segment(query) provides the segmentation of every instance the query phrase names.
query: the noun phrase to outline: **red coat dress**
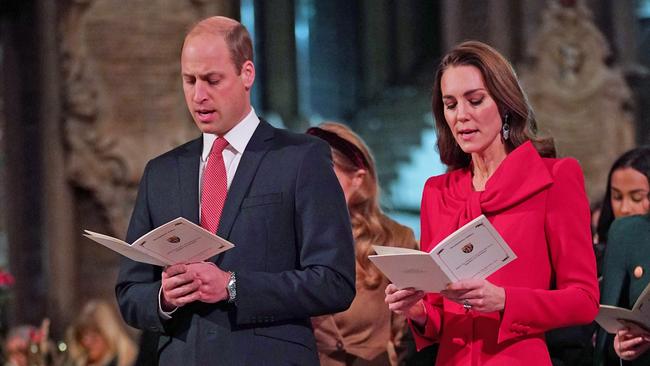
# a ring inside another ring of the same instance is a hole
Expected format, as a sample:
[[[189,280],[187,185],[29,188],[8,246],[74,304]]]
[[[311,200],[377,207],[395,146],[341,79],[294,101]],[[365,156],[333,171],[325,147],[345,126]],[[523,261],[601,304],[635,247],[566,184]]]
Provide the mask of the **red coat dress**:
[[[589,205],[585,192],[582,172],[576,159],[542,159],[531,143],[527,142],[510,153],[487,182],[484,191],[478,192],[473,189],[470,169],[461,169],[429,179],[424,187],[421,215],[421,248],[427,251],[452,232],[483,212],[511,247],[518,258],[487,278],[490,282],[505,289],[505,308],[502,312],[483,313],[475,311],[466,312],[460,305],[445,299],[438,294],[427,294],[424,300],[428,318],[422,333],[413,329],[418,350],[435,342],[440,342],[437,365],[551,365],[543,333],[551,329],[592,322],[597,313],[599,295],[594,254],[591,242]]]

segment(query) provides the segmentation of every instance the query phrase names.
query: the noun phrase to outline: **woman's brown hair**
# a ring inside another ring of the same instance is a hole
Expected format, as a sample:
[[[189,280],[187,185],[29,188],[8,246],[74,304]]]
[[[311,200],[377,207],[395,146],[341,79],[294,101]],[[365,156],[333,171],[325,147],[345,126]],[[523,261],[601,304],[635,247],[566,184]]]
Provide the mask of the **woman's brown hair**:
[[[381,273],[368,259],[368,255],[375,253],[371,245],[395,245],[407,247],[415,247],[415,240],[411,230],[396,223],[385,215],[379,205],[379,190],[374,159],[369,149],[360,137],[345,125],[333,122],[326,122],[318,126],[320,129],[334,133],[355,146],[363,155],[367,168],[362,184],[348,199],[348,205],[355,244],[355,252],[357,267],[357,280],[367,288],[373,289],[381,284],[383,277]],[[361,168],[345,154],[332,147],[333,163],[344,172],[353,173]]]
[[[444,104],[442,99],[441,82],[442,75],[449,67],[466,66],[473,66],[479,70],[489,94],[495,101],[503,120],[507,119],[510,126],[510,138],[504,141],[508,153],[530,139],[542,157],[555,157],[556,153],[553,138],[544,138],[537,136],[537,125],[533,111],[511,65],[498,51],[486,44],[476,41],[467,41],[458,45],[445,55],[439,65],[435,77],[432,99],[432,105],[438,142],[437,143],[441,161],[452,170],[469,166],[471,156],[462,151],[457,143],[444,117]]]

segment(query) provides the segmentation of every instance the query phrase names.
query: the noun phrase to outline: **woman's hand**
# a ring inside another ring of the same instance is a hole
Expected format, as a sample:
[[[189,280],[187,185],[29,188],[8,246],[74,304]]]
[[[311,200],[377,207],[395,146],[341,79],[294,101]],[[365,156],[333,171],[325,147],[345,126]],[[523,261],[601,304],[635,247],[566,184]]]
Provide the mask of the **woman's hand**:
[[[463,280],[449,284],[445,290],[441,291],[441,295],[450,300],[462,305],[468,310],[474,310],[484,312],[502,311],[505,306],[505,290],[501,287],[495,286],[486,280],[480,279],[469,279]]]
[[[385,301],[388,305],[390,310],[398,314],[403,315],[422,327],[426,322],[426,314],[422,300],[425,294],[423,291],[418,291],[412,288],[409,288],[400,290],[395,285],[389,284],[385,290]]]
[[[644,353],[650,348],[650,333],[634,323],[629,322],[625,322],[626,328],[619,330],[614,339],[614,348],[616,353],[621,359],[629,361],[637,358]]]

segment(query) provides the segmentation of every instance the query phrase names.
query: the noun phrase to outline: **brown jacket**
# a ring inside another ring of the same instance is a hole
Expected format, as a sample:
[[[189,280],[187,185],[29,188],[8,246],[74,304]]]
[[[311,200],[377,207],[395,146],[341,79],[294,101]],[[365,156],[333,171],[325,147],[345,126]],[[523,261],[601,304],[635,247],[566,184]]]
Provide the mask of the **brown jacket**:
[[[407,326],[404,317],[392,313],[388,308],[384,300],[385,295],[384,290],[389,282],[384,278],[379,286],[373,289],[368,289],[359,277],[359,265],[357,261],[357,280],[356,295],[349,309],[344,312],[312,318],[312,322],[317,343],[321,366],[350,365],[355,358],[361,358],[367,361],[374,360],[363,365],[398,365],[405,351],[405,346],[401,342]],[[393,237],[402,238],[401,242],[379,243],[383,245],[390,245],[409,248],[417,248],[417,243],[410,229],[391,220],[386,220],[389,227],[389,232],[394,233]]]

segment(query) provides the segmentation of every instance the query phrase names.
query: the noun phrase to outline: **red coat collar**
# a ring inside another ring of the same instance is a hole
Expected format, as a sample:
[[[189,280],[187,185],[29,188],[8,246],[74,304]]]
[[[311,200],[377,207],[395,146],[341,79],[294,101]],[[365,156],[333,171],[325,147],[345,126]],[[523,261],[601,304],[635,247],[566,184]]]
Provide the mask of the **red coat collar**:
[[[474,191],[472,183],[472,174],[469,168],[460,169],[453,171],[448,174],[446,185],[449,189],[442,198],[442,209],[456,212],[458,228],[481,214],[491,215],[518,204],[545,189],[552,184],[553,179],[544,162],[530,140],[510,152],[486,183],[485,190],[480,192]]]

